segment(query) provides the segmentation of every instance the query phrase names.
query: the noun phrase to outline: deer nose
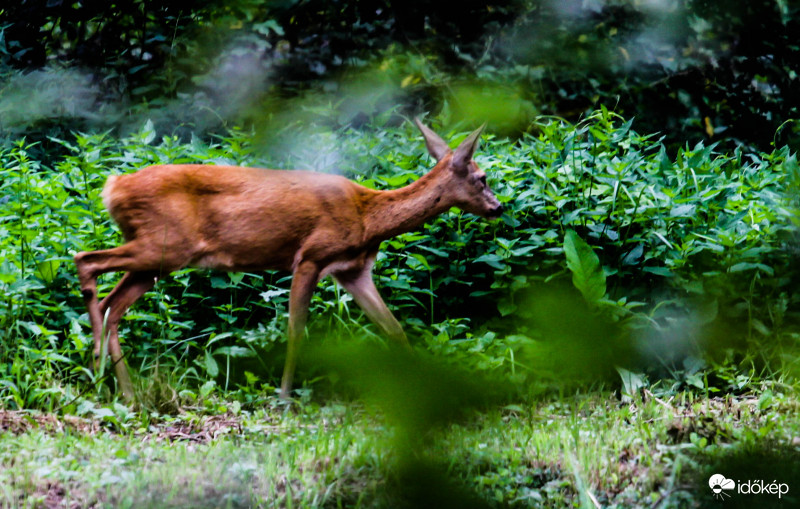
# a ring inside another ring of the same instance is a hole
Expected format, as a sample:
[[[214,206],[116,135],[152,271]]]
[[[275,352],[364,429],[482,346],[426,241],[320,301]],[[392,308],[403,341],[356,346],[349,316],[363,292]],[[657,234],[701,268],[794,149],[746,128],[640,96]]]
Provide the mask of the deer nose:
[[[502,204],[498,204],[497,206],[493,208],[489,211],[488,216],[494,218],[498,217],[504,212],[504,208]]]

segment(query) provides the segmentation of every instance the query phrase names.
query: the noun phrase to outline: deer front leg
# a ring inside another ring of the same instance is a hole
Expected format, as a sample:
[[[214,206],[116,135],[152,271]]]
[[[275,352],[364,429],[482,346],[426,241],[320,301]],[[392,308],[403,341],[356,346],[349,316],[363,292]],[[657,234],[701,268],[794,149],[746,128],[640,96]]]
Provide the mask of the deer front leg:
[[[288,340],[287,355],[281,385],[280,398],[289,399],[300,346],[304,334],[311,297],[319,279],[320,272],[315,263],[309,262],[303,262],[298,265],[294,272],[290,293],[289,312]]]
[[[372,264],[368,263],[359,271],[339,273],[334,276],[339,283],[352,295],[357,303],[372,321],[378,325],[388,337],[396,342],[401,346],[409,350],[411,349],[409,342],[401,326],[386,305],[374,284],[371,271]]]

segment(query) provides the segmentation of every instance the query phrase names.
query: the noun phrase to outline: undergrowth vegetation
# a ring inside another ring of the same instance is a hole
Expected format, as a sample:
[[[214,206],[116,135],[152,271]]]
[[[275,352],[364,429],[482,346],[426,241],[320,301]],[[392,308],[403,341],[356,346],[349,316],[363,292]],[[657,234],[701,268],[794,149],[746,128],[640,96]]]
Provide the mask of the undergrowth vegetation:
[[[635,133],[632,124],[603,109],[575,126],[556,119],[541,119],[539,134],[512,141],[488,136],[476,158],[508,212],[493,223],[454,210],[421,229],[386,242],[375,269],[378,285],[417,345],[463,367],[510,376],[526,388],[545,380],[562,383],[611,375],[637,373],[694,381],[709,360],[721,367],[741,364],[754,376],[768,372],[793,373],[798,367],[780,353],[796,347],[794,273],[798,167],[795,155],[784,149],[758,154],[722,154],[702,144],[669,155],[656,136]],[[50,140],[63,147],[61,155],[43,162],[23,139],[2,152],[3,223],[0,232],[2,311],[0,315],[0,397],[13,407],[55,408],[69,401],[90,379],[90,335],[71,260],[75,252],[113,247],[121,239],[98,197],[107,176],[159,163],[203,163],[310,169],[341,173],[369,187],[393,188],[413,182],[431,164],[409,126],[328,132],[288,127],[269,143],[240,130],[210,141],[157,135],[149,122],[134,135],[118,140],[108,134],[76,134],[74,138]],[[186,269],[166,278],[129,313],[121,328],[129,361],[159,398],[190,400],[213,391],[238,389],[245,401],[259,398],[276,383],[288,301],[287,273],[224,274]],[[313,299],[310,328],[311,341],[375,333],[348,295],[327,278]],[[102,279],[100,294],[110,291],[118,276]],[[722,387],[740,382],[715,370]],[[317,372],[309,365],[305,378],[313,386]]]
[[[140,486],[165,477],[155,463],[186,463],[192,489],[177,498],[231,506],[341,503],[368,506],[403,485],[400,498],[413,506],[427,484],[468,503],[473,495],[504,505],[583,506],[636,504],[678,506],[694,497],[681,470],[703,473],[728,456],[757,451],[779,464],[796,452],[796,393],[798,369],[797,219],[800,172],[795,154],[782,147],[768,153],[722,152],[702,143],[670,152],[657,135],[636,133],[634,123],[602,108],[575,125],[556,118],[540,118],[536,134],[510,140],[487,134],[475,158],[507,211],[492,222],[453,209],[421,229],[385,242],[375,268],[376,285],[408,333],[418,355],[409,359],[378,347],[384,341],[348,295],[330,279],[322,280],[312,302],[307,343],[296,391],[302,426],[287,413],[269,438],[254,438],[279,408],[275,395],[284,349],[290,275],[283,273],[223,273],[186,269],[164,278],[128,312],[120,327],[126,359],[136,374],[138,408],[117,404],[108,367],[91,371],[91,334],[71,258],[76,252],[118,246],[122,237],[103,208],[99,194],[107,177],[153,164],[206,163],[338,172],[369,187],[384,189],[407,185],[432,166],[412,126],[371,125],[334,131],[294,123],[269,135],[234,129],[224,136],[206,139],[159,135],[150,121],[126,138],[100,133],[50,139],[47,151],[23,138],[0,153],[0,408],[37,410],[84,417],[115,431],[147,435],[204,416],[229,416],[239,434],[202,450],[212,463],[176,457],[157,448],[119,446],[116,455],[121,478],[90,471],[67,491],[87,504],[137,506],[176,488],[165,481],[143,495]],[[0,450],[0,463],[24,465],[6,475],[14,490],[0,493],[8,501],[28,489],[50,497],[47,472],[36,468],[36,449],[24,437]],[[493,410],[463,428],[440,426],[489,401]],[[355,394],[378,412],[363,420],[359,408],[329,403]],[[455,145],[472,125],[448,129],[432,125]],[[46,436],[39,439],[52,450],[90,447],[80,442],[54,443]],[[232,470],[208,470],[233,453],[242,450]],[[479,483],[474,491],[451,486],[450,476]],[[119,274],[100,278],[100,295],[112,289]],[[197,480],[210,476],[222,481],[209,487]],[[365,445],[370,432],[381,438]]]
[[[796,346],[795,218],[800,174],[795,155],[784,149],[758,154],[722,154],[702,144],[668,154],[655,135],[639,135],[628,122],[603,109],[575,126],[556,119],[541,119],[539,134],[512,141],[488,136],[476,157],[507,212],[495,223],[453,210],[421,230],[387,241],[375,267],[377,284],[417,345],[464,367],[511,376],[525,388],[545,380],[562,382],[620,373],[641,373],[692,382],[708,361],[717,363],[719,383],[736,385],[723,366],[742,365],[754,376],[768,372],[793,373],[798,367],[779,354]],[[157,135],[149,122],[134,135],[118,140],[108,134],[76,134],[74,138],[50,140],[63,147],[62,156],[40,161],[23,138],[1,153],[2,223],[0,230],[0,328],[6,332],[0,346],[0,398],[13,407],[55,408],[69,400],[90,380],[90,334],[71,259],[76,252],[116,246],[121,239],[98,197],[106,177],[160,163],[202,163],[309,169],[342,173],[368,187],[394,188],[411,182],[432,165],[410,126],[327,132],[290,127],[274,136],[281,142],[269,145],[241,130],[209,141]],[[275,385],[288,304],[287,273],[212,273],[188,269],[167,277],[128,313],[121,330],[130,362],[156,393],[173,386],[183,399],[235,388],[247,402]],[[345,336],[375,336],[374,330],[346,293],[326,278],[312,300],[310,342]],[[101,295],[111,289],[118,275],[101,280]],[[304,378],[313,388],[318,373],[309,365]]]

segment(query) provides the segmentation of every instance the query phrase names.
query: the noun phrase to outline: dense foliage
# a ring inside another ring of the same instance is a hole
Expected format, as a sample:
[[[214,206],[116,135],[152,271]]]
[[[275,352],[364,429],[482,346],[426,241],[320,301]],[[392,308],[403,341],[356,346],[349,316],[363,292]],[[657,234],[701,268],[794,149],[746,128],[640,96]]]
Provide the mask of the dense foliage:
[[[466,119],[489,118],[497,129],[514,136],[535,131],[537,114],[554,114],[575,120],[601,105],[636,120],[644,132],[662,131],[671,154],[686,142],[723,140],[769,151],[774,140],[797,147],[797,104],[792,98],[800,94],[797,73],[800,49],[795,39],[800,19],[796,2],[768,0],[653,0],[648,2],[520,0],[434,2],[377,0],[325,1],[203,0],[187,8],[183,3],[134,0],[119,2],[72,2],[37,0],[5,5],[0,12],[0,121],[6,131],[65,135],[64,128],[120,128],[123,132],[151,117],[161,132],[190,124],[196,134],[232,122],[260,123],[282,114],[287,96],[308,99],[300,105],[335,104],[340,110],[335,125],[362,124],[389,110],[453,112]]]
[[[795,155],[784,149],[758,154],[722,154],[703,144],[683,149],[672,160],[657,137],[637,134],[629,123],[603,109],[577,125],[547,119],[538,126],[539,134],[514,141],[490,136],[476,157],[508,211],[494,223],[460,212],[445,214],[425,228],[386,242],[375,271],[379,288],[416,343],[459,364],[512,376],[516,381],[557,380],[613,375],[615,367],[656,374],[654,363],[672,374],[701,369],[703,359],[747,364],[752,369],[775,369],[773,356],[752,357],[748,352],[766,352],[758,339],[771,337],[772,348],[794,348],[796,189],[800,177]],[[55,404],[64,398],[65,384],[89,379],[90,334],[71,259],[73,253],[117,245],[119,236],[98,198],[106,176],[151,164],[195,162],[339,171],[369,187],[394,188],[414,180],[431,165],[410,125],[335,131],[286,130],[276,145],[257,144],[249,133],[235,131],[209,144],[197,138],[186,144],[173,137],[157,138],[151,122],[122,140],[103,133],[56,140],[68,154],[51,166],[29,156],[32,148],[24,139],[1,153],[2,225],[0,229],[1,287],[0,396],[19,406]],[[129,362],[150,380],[163,380],[188,390],[239,387],[254,394],[276,383],[284,333],[288,291],[288,274],[224,274],[185,269],[165,279],[129,312],[121,327]],[[310,330],[313,342],[374,331],[355,305],[331,280],[324,280],[312,303]],[[100,285],[101,295],[112,288],[114,276]]]

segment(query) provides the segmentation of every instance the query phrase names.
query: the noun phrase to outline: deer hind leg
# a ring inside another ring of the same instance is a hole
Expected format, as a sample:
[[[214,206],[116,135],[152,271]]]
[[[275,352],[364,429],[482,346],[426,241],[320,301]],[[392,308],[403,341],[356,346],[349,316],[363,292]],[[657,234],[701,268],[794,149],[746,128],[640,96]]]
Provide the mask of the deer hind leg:
[[[98,358],[101,348],[101,333],[103,326],[103,319],[97,293],[97,277],[104,273],[125,270],[130,270],[129,266],[136,261],[136,251],[135,246],[130,243],[116,248],[90,252],[79,252],[74,258],[77,269],[81,292],[86,304],[92,329],[94,342],[94,354]]]
[[[361,270],[334,274],[335,279],[353,296],[356,302],[373,322],[379,326],[389,338],[393,340],[402,347],[410,350],[410,345],[402,327],[385,304],[373,282],[370,263]]]
[[[142,275],[124,277],[117,286],[102,303],[98,302],[97,287],[97,277],[108,272],[127,271],[137,274],[146,273],[151,281],[157,274],[170,272],[185,264],[178,260],[163,259],[161,251],[151,256],[142,244],[135,242],[130,242],[116,248],[90,252],[79,252],[74,258],[77,269],[81,292],[85,301],[92,329],[95,359],[99,360],[102,345],[103,311],[109,310],[109,326],[113,325],[113,344],[109,342],[109,349],[117,362],[121,357],[116,330],[116,326],[122,313],[128,306],[115,305],[119,297],[121,304],[130,299],[130,304],[150,287],[144,288],[145,282]],[[115,364],[121,387],[126,398],[130,396],[131,386],[124,363],[120,361]],[[164,255],[169,251],[163,250]]]
[[[121,318],[129,307],[146,292],[153,287],[157,279],[157,272],[127,272],[108,295],[99,304],[101,316],[108,312],[106,325],[108,349],[123,397],[129,401],[133,396],[132,384],[124,362],[118,334],[118,326]],[[95,363],[99,360],[100,351],[95,351]]]

